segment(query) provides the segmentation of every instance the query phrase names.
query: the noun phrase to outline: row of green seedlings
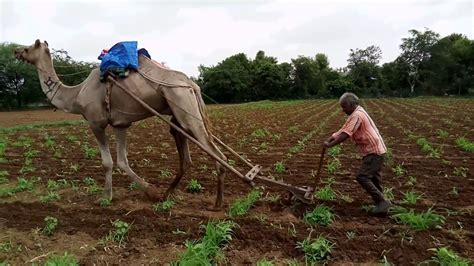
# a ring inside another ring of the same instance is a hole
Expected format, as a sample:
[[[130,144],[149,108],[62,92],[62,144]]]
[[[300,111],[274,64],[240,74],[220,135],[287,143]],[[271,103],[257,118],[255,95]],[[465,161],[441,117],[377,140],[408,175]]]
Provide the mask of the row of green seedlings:
[[[253,146],[252,149],[259,154],[265,154],[268,150],[270,146],[270,143],[274,143],[276,141],[280,140],[282,134],[278,133],[273,133],[273,134],[268,130],[265,128],[259,128],[257,129],[251,133],[251,139],[256,140],[263,140],[259,146]],[[246,139],[245,138],[238,142],[241,148],[243,144],[245,144]]]
[[[170,212],[172,208],[175,204],[175,199],[174,201],[173,197],[168,197],[168,198],[164,200],[153,205],[152,208],[155,212],[163,213],[168,212]],[[202,186],[196,179],[191,179],[189,183],[188,183],[186,187],[186,191],[189,193],[198,193],[202,192],[204,188]],[[132,189],[132,185],[135,184],[137,183],[133,182],[130,186]],[[134,185],[134,189],[136,189]]]
[[[335,244],[322,235],[320,235],[316,238],[311,238],[312,230],[308,237],[301,242],[297,242],[297,247],[303,250],[305,254],[305,265],[324,264],[330,260],[330,255]],[[340,169],[341,164],[337,156],[341,153],[342,149],[341,145],[331,147],[328,151],[330,158],[326,164],[326,168],[329,178],[325,181],[326,185],[314,193],[314,197],[323,201],[331,201],[336,199],[336,192],[331,187],[335,180],[332,176]],[[334,221],[335,217],[331,208],[324,204],[319,204],[311,211],[306,212],[303,217],[304,221],[312,226],[317,225],[324,226],[328,226]]]
[[[335,111],[317,124],[319,125],[316,127],[300,140],[298,140],[297,144],[291,147],[286,155],[287,157],[291,157],[303,151],[304,151],[307,142],[316,134],[321,131],[323,127],[325,127],[327,122],[333,117],[339,113]]]
[[[79,263],[75,256],[65,251],[64,255],[50,255],[43,264],[45,265],[79,265]],[[44,226],[36,232],[39,232],[45,236],[52,236],[58,228],[59,222],[56,217],[48,216],[44,218]],[[0,244],[0,251],[5,252],[10,252],[14,246],[12,242],[8,241]],[[3,262],[0,262],[0,265],[10,265],[7,260]],[[17,250],[21,250],[21,246],[18,246]],[[32,265],[38,265],[33,263]]]
[[[205,231],[205,235],[199,240],[191,241],[193,240],[186,240],[185,244],[186,250],[178,255],[179,259],[171,264],[176,266],[181,265],[214,265],[221,264],[224,260],[224,254],[222,250],[228,242],[229,243],[232,239],[232,234],[234,229],[237,225],[234,221],[209,221],[207,225],[201,225],[201,228]]]
[[[469,141],[469,140],[464,137],[458,137],[455,141],[458,147],[465,151],[470,152],[474,152],[474,142]]]
[[[432,145],[426,138],[414,135],[413,134],[409,134],[408,137],[411,139],[416,139],[416,144],[419,145],[422,151],[423,152],[427,154],[428,154],[429,157],[437,158],[438,159],[441,157],[442,151],[439,149],[433,147]]]
[[[416,139],[416,143],[420,146],[423,152],[427,153],[431,157],[439,159],[442,152],[441,150],[432,147],[431,144],[424,138],[415,136],[408,131],[408,137],[412,139]],[[457,167],[454,167],[453,172],[454,175],[457,176],[467,177],[467,173],[469,168],[461,166]],[[460,145],[462,145],[458,143],[462,143],[466,149],[463,150],[469,151],[469,145],[473,145],[473,152],[474,150],[474,143],[470,142],[464,138],[459,138],[455,141]],[[442,137],[448,133],[442,130],[437,131],[438,136]],[[451,162],[443,159],[442,161],[444,164],[451,165]]]
[[[49,266],[78,266],[80,265],[78,259],[73,255],[67,252],[66,251],[63,255],[59,255],[53,254],[49,255],[45,261],[42,265]],[[8,266],[15,265],[9,263],[7,259],[6,261],[0,262],[0,266]],[[36,266],[40,265],[35,262],[34,262],[30,265],[35,266]]]
[[[455,141],[455,142],[460,149],[469,152],[474,152],[474,142],[472,142],[468,140],[464,137],[458,137]],[[449,133],[448,132],[441,129],[437,129],[436,132],[438,136],[439,137],[443,139],[447,138],[449,135]],[[443,119],[443,121],[450,125],[452,125],[452,122],[446,119]],[[426,122],[429,127],[432,128],[430,123],[428,122]]]
[[[391,124],[399,129],[411,139],[416,139],[415,135],[411,131],[406,129],[397,121],[389,117],[388,119]],[[401,164],[397,164],[391,168],[396,177],[400,178],[407,175],[408,171],[404,167],[403,161]],[[404,198],[402,202],[412,202],[420,196],[415,193],[417,192],[409,191],[411,192],[404,193]],[[418,145],[422,146],[422,150],[429,152],[433,149],[429,143],[426,143],[426,139],[421,138],[417,140]],[[462,176],[466,177],[468,168],[463,167],[455,167],[453,173],[457,176]],[[392,201],[394,200],[393,188],[385,187],[383,192],[385,197],[386,198]],[[439,129],[436,132],[438,138],[444,139],[448,137],[449,133],[443,130]],[[389,147],[387,150],[386,158],[389,165],[393,164],[393,156]],[[408,174],[408,179],[407,184],[413,187],[416,183],[416,178]],[[453,194],[457,195],[458,191],[456,187],[453,187]],[[436,150],[432,155],[439,154]]]
[[[224,261],[224,257],[222,249],[228,242],[232,240],[232,233],[237,224],[232,221],[210,221],[207,225],[203,225],[202,228],[205,232],[204,237],[200,240],[192,241],[187,239],[185,243],[186,250],[179,255],[179,259],[171,264],[174,265],[212,265]],[[229,210],[229,216],[233,218],[245,215],[248,211],[261,197],[261,192],[253,189],[246,197],[237,199],[231,206]],[[175,202],[169,198],[168,199],[153,206],[153,209],[158,212],[165,212],[170,210]],[[194,193],[200,192],[202,188],[196,180],[191,180],[187,187],[187,192]]]
[[[394,125],[404,132],[408,137],[410,139],[416,140],[416,142],[421,148],[421,149],[431,157],[440,158],[442,153],[441,149],[437,149],[432,147],[430,143],[424,138],[421,138],[415,135],[409,130],[403,127],[399,122],[389,118]],[[466,147],[465,151],[469,151],[470,143],[472,149],[472,142],[469,142],[466,138],[461,137],[455,140],[459,147]],[[453,174],[457,176],[461,176],[466,177],[469,168],[460,166],[462,167],[454,167]],[[436,130],[437,137],[441,139],[445,139],[449,136],[448,132],[441,129]],[[401,167],[394,169],[395,175],[403,174]],[[448,165],[452,164],[449,160],[442,159],[442,163]],[[389,106],[390,109],[394,107]]]

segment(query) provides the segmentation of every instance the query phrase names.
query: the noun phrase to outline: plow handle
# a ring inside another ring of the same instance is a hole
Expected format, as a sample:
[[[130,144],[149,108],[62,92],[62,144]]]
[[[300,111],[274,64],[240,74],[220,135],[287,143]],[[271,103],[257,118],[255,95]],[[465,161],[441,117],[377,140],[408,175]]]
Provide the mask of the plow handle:
[[[318,169],[316,176],[316,180],[319,180],[320,179],[320,175],[322,166],[324,160],[324,156],[326,151],[326,147],[323,147],[322,150],[320,157]]]

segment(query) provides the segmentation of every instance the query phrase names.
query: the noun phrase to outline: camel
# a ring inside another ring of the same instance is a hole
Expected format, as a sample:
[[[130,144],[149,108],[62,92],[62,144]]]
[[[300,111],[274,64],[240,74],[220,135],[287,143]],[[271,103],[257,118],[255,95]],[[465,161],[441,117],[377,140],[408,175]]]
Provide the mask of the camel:
[[[68,86],[63,84],[58,77],[54,69],[48,43],[37,40],[33,45],[26,47],[21,47],[15,50],[15,57],[35,66],[37,69],[42,90],[53,106],[66,112],[77,114],[81,114],[88,123],[97,141],[101,155],[102,163],[105,173],[104,197],[112,200],[112,171],[114,165],[105,130],[110,124],[116,137],[117,155],[116,163],[118,167],[137,183],[147,196],[153,200],[159,199],[157,189],[140,177],[130,168],[127,157],[127,146],[126,137],[127,129],[134,123],[154,115],[111,82],[99,82],[100,72],[98,68],[92,70],[88,77],[81,84],[74,86]],[[163,82],[159,84],[146,79],[137,72],[132,71],[128,77],[117,82],[127,88],[160,114],[171,116],[171,121],[224,161],[226,157],[213,142],[208,118],[199,86],[181,72],[158,67],[147,57],[139,56],[140,71]],[[183,176],[192,164],[187,138],[181,133],[171,127],[170,132],[174,138],[179,157],[180,165],[174,179],[166,191],[164,198],[168,197],[174,190]],[[215,204],[211,209],[218,210],[222,207],[225,168],[216,161],[217,179],[217,192]]]

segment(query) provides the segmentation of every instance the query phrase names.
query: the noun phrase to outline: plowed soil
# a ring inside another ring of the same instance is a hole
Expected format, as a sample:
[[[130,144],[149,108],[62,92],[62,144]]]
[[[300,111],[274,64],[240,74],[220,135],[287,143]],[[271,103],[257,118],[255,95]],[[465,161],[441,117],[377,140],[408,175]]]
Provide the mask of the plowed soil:
[[[291,260],[304,264],[304,252],[296,246],[309,235],[327,237],[334,245],[328,264],[361,263],[376,264],[384,258],[394,265],[410,265],[429,260],[434,253],[428,249],[446,246],[474,261],[474,154],[461,150],[455,143],[456,138],[464,136],[474,142],[473,100],[429,98],[408,100],[394,99],[368,99],[362,104],[376,123],[393,156],[387,160],[383,169],[383,187],[391,189],[396,204],[422,211],[432,208],[447,218],[442,226],[424,231],[416,231],[395,222],[390,216],[373,217],[364,209],[371,204],[370,198],[354,179],[361,159],[356,147],[349,141],[342,145],[342,153],[337,156],[342,166],[330,176],[324,167],[320,180],[315,179],[323,141],[342,126],[346,117],[335,100],[322,100],[279,102],[263,102],[235,105],[208,106],[214,133],[227,144],[256,164],[262,165],[264,174],[297,186],[315,186],[320,189],[331,176],[334,181],[332,187],[337,193],[337,200],[325,202],[337,217],[329,226],[312,226],[303,221],[303,214],[323,202],[317,199],[312,206],[287,200],[289,193],[268,187],[263,190],[263,198],[243,217],[233,219],[238,225],[230,242],[224,249],[225,260],[220,263],[232,265],[253,264],[264,258],[282,266]],[[83,180],[88,177],[95,179],[101,189],[105,183],[99,152],[91,158],[86,157],[84,147],[96,147],[95,139],[85,123],[76,125],[20,128],[25,125],[64,120],[80,120],[81,116],[66,114],[61,111],[42,110],[38,111],[0,113],[0,127],[16,129],[2,133],[8,141],[4,157],[0,162],[0,171],[7,171],[6,181],[0,188],[15,186],[19,176],[35,181],[35,189],[0,198],[0,262],[7,261],[13,265],[44,261],[48,254],[72,253],[85,265],[161,265],[175,261],[184,249],[184,241],[203,237],[201,226],[214,219],[231,219],[228,215],[229,206],[238,198],[245,196],[252,188],[228,171],[225,178],[225,205],[222,211],[208,211],[216,196],[216,181],[213,160],[194,145],[190,144],[193,165],[177,187],[174,197],[176,203],[169,212],[155,212],[149,199],[139,190],[131,188],[131,180],[119,170],[114,170],[114,197],[111,206],[102,207],[96,202],[102,195],[89,193]],[[150,118],[132,125],[128,133],[128,156],[131,167],[137,174],[156,186],[161,194],[166,190],[179,166],[178,156],[168,127],[156,118]],[[127,241],[122,245],[102,245],[101,240],[113,227],[111,222],[118,219],[132,224]],[[76,183],[76,189],[69,186],[58,191],[62,199],[46,203],[39,199],[47,193],[47,181],[61,179]],[[40,234],[46,216],[55,216],[60,223],[52,237]],[[436,157],[430,156],[417,145],[414,136],[423,137],[442,152]],[[412,190],[423,196],[415,205],[403,204],[404,193]],[[204,188],[203,192],[194,194],[186,192],[186,186],[190,179],[197,179]],[[25,168],[25,156],[31,149],[39,152],[32,159],[32,168]],[[246,173],[249,169],[230,154],[225,152],[241,172]],[[289,157],[290,149],[303,140],[305,148]],[[274,164],[281,161],[285,167],[284,173],[276,173]],[[398,164],[406,171],[398,177],[393,170]],[[115,140],[110,129],[111,152],[115,154]],[[449,134],[441,138],[439,129]],[[264,129],[265,137],[255,133]],[[48,143],[46,139],[53,139],[55,144]],[[31,145],[20,145],[30,140]]]

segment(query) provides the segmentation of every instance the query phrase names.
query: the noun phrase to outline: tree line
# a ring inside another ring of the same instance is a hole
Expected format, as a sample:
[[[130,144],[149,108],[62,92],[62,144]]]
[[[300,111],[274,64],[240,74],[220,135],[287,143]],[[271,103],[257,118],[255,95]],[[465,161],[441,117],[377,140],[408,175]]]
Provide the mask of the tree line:
[[[273,99],[282,99],[319,98],[339,97],[343,92],[350,91],[365,97],[407,97],[423,95],[452,95],[465,96],[474,94],[474,41],[461,34],[454,33],[441,38],[439,34],[427,28],[421,31],[413,29],[409,31],[409,36],[401,39],[400,54],[394,61],[381,64],[382,50],[376,44],[365,48],[350,49],[347,66],[340,68],[331,67],[327,55],[319,52],[314,56],[299,56],[289,62],[279,63],[275,57],[266,55],[264,51],[259,51],[253,59],[242,53],[235,54],[212,66],[199,66],[199,77],[192,77],[200,86],[205,95],[219,103],[233,103]],[[2,43],[0,47],[0,109],[20,108],[34,104],[48,102],[40,89],[36,70],[33,67],[13,59],[13,54],[16,44]],[[53,58],[56,71],[65,84],[77,84],[83,81],[96,64],[73,60],[65,50],[53,50]]]

